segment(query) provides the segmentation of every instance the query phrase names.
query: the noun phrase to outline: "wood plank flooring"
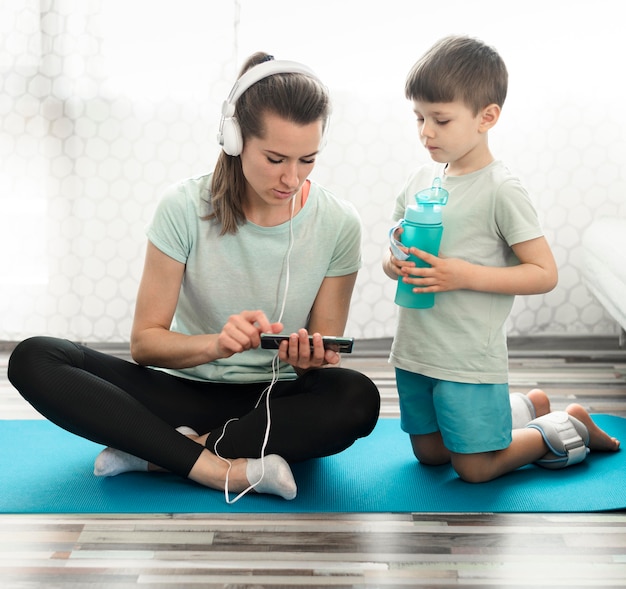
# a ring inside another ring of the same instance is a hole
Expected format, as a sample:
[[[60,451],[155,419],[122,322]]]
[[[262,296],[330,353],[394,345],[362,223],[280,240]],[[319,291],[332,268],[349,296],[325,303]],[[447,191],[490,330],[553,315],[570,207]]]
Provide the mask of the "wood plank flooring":
[[[61,588],[185,588],[414,587],[626,587],[626,511],[588,514],[394,514],[245,514],[61,515],[0,515],[0,586],[4,589]],[[545,388],[557,410],[576,400],[591,411],[626,416],[626,350],[618,348],[617,338],[572,339],[540,338],[511,340],[510,367],[512,390],[525,391],[534,387]],[[361,343],[344,364],[367,373],[378,383],[382,396],[381,418],[398,416],[394,377],[387,360],[388,340]],[[28,419],[41,417],[13,390],[5,377],[10,344],[0,345],[0,419]],[[124,349],[110,348],[111,353],[126,354]]]

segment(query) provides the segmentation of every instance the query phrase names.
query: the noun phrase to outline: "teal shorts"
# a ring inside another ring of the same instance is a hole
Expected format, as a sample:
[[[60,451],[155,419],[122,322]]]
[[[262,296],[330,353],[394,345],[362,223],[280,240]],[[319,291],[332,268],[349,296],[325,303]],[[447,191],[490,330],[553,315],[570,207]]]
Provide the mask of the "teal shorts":
[[[453,453],[470,454],[500,450],[509,446],[511,442],[512,420],[508,384],[474,384],[454,382],[436,379],[396,368],[396,379],[400,402],[401,426],[404,431],[412,435],[432,434],[440,430],[445,447]]]

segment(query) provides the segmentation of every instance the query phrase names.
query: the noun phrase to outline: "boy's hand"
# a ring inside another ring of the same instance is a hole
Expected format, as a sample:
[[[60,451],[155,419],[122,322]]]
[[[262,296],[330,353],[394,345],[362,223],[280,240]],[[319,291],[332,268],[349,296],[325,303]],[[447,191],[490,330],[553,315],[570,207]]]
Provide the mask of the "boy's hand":
[[[388,253],[383,259],[382,266],[383,270],[388,277],[397,281],[399,276],[403,275],[403,266],[413,267],[415,266],[414,262],[406,260],[409,254],[409,249],[401,244],[399,240],[403,231],[403,227],[397,227],[393,235],[394,242],[390,245]],[[405,257],[400,258],[403,254]]]
[[[401,262],[396,260],[394,265],[399,269],[398,274],[403,276],[402,280],[406,283],[415,286],[414,292],[422,292],[426,293],[450,291],[463,289],[468,287],[467,277],[471,270],[472,265],[465,261],[455,258],[446,258],[435,256],[417,248],[411,247],[409,251],[414,256],[422,260],[432,267],[417,267],[411,262]]]
[[[404,274],[403,269],[406,268],[414,268],[416,264],[412,261],[408,260],[400,260],[394,256],[392,252],[390,251],[388,256],[383,265],[386,274],[391,278],[396,279],[400,276]],[[408,248],[402,248],[405,252],[409,252]]]

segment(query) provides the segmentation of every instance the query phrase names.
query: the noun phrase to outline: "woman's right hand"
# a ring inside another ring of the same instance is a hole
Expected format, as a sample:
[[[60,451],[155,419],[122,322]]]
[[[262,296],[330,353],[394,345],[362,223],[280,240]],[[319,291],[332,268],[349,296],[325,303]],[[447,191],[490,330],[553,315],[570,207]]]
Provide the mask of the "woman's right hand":
[[[260,310],[254,311],[243,311],[238,314],[231,315],[219,334],[216,340],[216,348],[215,356],[218,358],[227,358],[235,354],[259,347],[261,342],[260,337],[260,333],[280,333],[283,328],[283,323],[270,323],[264,312]]]

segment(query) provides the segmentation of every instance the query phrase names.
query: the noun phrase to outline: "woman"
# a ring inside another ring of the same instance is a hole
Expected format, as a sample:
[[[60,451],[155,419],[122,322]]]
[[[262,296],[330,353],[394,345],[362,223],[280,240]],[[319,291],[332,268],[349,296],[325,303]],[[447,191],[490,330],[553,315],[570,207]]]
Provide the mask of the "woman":
[[[213,173],[183,181],[165,193],[149,229],[145,265],[139,289],[131,337],[131,352],[136,365],[65,340],[43,337],[30,338],[17,346],[9,361],[9,379],[39,412],[62,428],[108,447],[96,459],[95,474],[109,476],[132,470],[168,470],[214,489],[244,493],[250,489],[293,499],[297,489],[288,463],[338,453],[373,430],[381,403],[375,385],[363,374],[335,366],[340,359],[338,352],[323,349],[322,335],[343,335],[360,259],[360,222],[354,208],[307,179],[319,152],[330,108],[327,90],[307,67],[259,53],[250,57],[224,106],[219,137],[223,147]],[[260,348],[262,332],[291,334],[277,352]]]

